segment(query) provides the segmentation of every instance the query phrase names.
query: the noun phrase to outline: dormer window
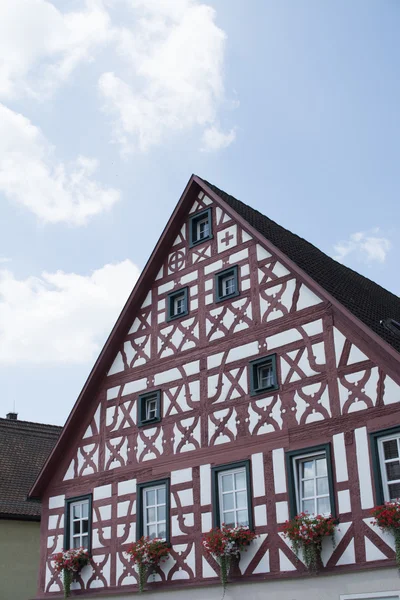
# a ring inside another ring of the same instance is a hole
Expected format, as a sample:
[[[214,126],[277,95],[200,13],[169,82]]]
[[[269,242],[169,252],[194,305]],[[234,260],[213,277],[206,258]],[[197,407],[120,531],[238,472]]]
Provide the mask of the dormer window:
[[[190,247],[194,246],[212,238],[212,228],[211,209],[206,209],[206,210],[196,214],[190,217],[189,227]]]
[[[226,299],[231,298],[239,294],[238,280],[238,270],[237,265],[231,268],[216,274],[215,279],[215,301],[218,302],[222,301]]]
[[[161,393],[159,389],[155,391],[140,395],[138,399],[138,426],[143,426],[153,424],[159,422],[161,419]]]
[[[167,321],[173,320],[184,316],[188,314],[188,288],[184,288],[171,293],[168,295],[167,304],[168,311],[167,316]]]

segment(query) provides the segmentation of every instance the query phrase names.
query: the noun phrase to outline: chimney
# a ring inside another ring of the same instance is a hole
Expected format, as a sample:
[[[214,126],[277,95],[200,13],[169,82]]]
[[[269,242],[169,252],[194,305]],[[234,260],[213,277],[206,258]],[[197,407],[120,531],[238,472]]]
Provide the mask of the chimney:
[[[18,416],[18,413],[13,412],[9,412],[6,416],[7,419],[10,420],[17,420]]]

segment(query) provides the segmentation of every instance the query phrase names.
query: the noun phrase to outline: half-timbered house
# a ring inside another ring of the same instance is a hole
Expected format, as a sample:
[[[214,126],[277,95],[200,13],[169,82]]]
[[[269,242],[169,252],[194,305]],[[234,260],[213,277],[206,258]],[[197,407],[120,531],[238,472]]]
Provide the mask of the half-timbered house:
[[[259,535],[241,557],[228,592],[229,598],[277,598],[281,600],[400,599],[400,584],[395,564],[393,539],[371,523],[372,506],[400,495],[400,300],[392,293],[323,254],[320,250],[241,202],[198,177],[192,176],[73,408],[60,439],[30,493],[42,499],[41,562],[37,599],[60,598],[63,586],[50,558],[57,551],[79,545],[89,546],[92,558],[72,587],[77,597],[128,599],[137,591],[137,575],[125,552],[129,544],[142,535],[164,537],[171,545],[171,555],[149,582],[150,598],[219,599],[218,566],[202,549],[202,534],[221,522],[247,524]],[[312,578],[282,535],[282,523],[301,511],[333,515],[337,519],[336,548],[327,543],[322,552],[323,570]]]

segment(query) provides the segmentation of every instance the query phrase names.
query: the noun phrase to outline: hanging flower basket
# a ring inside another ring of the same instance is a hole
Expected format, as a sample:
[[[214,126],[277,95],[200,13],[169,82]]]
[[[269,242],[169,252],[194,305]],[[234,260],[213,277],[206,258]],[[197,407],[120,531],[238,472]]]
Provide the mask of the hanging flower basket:
[[[372,515],[375,519],[372,523],[373,525],[377,525],[383,532],[389,532],[394,536],[395,544],[395,550],[396,562],[400,571],[400,505],[397,501],[392,501],[376,507],[372,508]]]
[[[147,537],[141,537],[138,541],[131,544],[127,550],[127,552],[132,562],[134,562],[138,577],[139,592],[143,593],[148,577],[148,573],[150,569],[158,566],[169,557],[170,551],[165,541],[156,538],[151,540]]]
[[[246,527],[240,526],[232,528],[223,524],[221,528],[215,528],[203,536],[203,545],[207,552],[212,555],[217,562],[220,568],[220,575],[221,583],[225,591],[228,582],[228,578],[232,560],[233,557],[238,557],[240,552],[246,549],[250,542],[258,536]]]
[[[83,567],[90,563],[90,557],[88,551],[81,547],[82,548],[72,549],[55,554],[53,558],[55,565],[56,571],[63,574],[63,580],[64,598],[68,598],[70,595],[71,584],[75,574],[79,573]]]
[[[321,558],[322,542],[324,538],[331,537],[334,545],[334,540],[335,526],[333,518],[330,515],[328,518],[320,515],[312,516],[305,513],[301,513],[284,524],[283,532],[285,537],[291,541],[292,547],[297,556],[301,550],[304,563],[309,571],[316,574],[321,566]]]

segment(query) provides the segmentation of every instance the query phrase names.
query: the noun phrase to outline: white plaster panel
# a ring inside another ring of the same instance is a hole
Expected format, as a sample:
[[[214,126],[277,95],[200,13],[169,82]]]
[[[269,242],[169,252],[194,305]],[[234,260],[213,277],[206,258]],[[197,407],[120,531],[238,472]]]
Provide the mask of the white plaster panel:
[[[280,448],[278,449],[274,449],[272,453],[273,464],[274,480],[275,493],[278,494],[282,493],[286,493],[286,484],[285,461],[284,448]]]
[[[130,505],[130,501],[124,501],[126,502],[122,502],[118,503],[117,508],[117,516],[120,517],[124,517],[128,515],[129,505]]]
[[[396,403],[400,401],[400,387],[393,379],[386,375],[384,382],[384,405],[389,404]]]
[[[266,506],[264,505],[254,506],[254,510],[255,524],[257,526],[266,526],[267,524],[267,519]]]
[[[244,230],[242,230],[242,242],[244,243],[253,239],[251,235],[250,235]]]
[[[217,232],[217,241],[218,253],[224,252],[226,250],[232,248],[237,245],[237,226],[233,225]]]
[[[201,514],[202,532],[205,533],[211,530],[212,526],[212,513],[210,512],[206,512],[208,513],[203,513]]]
[[[186,468],[184,469],[177,470],[171,472],[171,485],[188,482],[192,481],[192,468]]]
[[[161,295],[170,291],[174,288],[174,281],[169,281],[171,282],[168,282],[159,286],[158,289],[158,294]]]
[[[254,497],[265,496],[265,485],[264,468],[263,455],[260,451],[260,453],[256,453],[251,456],[252,473],[253,487]]]
[[[270,572],[269,551],[268,549],[262,557],[258,564],[253,571],[253,574],[267,573]]]
[[[228,356],[226,362],[228,363],[257,354],[258,354],[258,342],[254,341],[244,345],[233,348],[229,351]]]
[[[116,386],[107,390],[107,400],[113,400],[117,398],[120,390],[121,388],[121,386]]]
[[[199,271],[195,270],[181,277],[181,284],[184,285],[188,283],[197,279],[198,277],[198,272]]]
[[[244,260],[248,259],[248,248],[241,250],[230,255],[229,258],[229,265],[236,264],[241,261]]]
[[[152,294],[151,290],[150,290],[147,295],[142,305],[142,309],[143,308],[150,306],[152,301]]]
[[[371,517],[368,518],[364,519],[363,518],[364,523],[378,535],[394,552],[395,550],[395,542],[393,534],[387,531],[381,529],[377,526],[372,524]]]
[[[190,311],[192,311],[197,310],[198,306],[198,300],[196,299],[194,299],[190,301]]]
[[[343,491],[338,491],[338,497],[339,513],[342,514],[346,513],[351,512],[351,503],[350,494],[349,490],[341,490]]]
[[[94,488],[93,493],[93,499],[95,500],[99,500],[111,497],[112,493],[112,488],[111,484],[107,484],[109,485],[105,485]]]
[[[351,525],[349,522],[345,523],[341,522],[339,527],[335,527],[335,546],[330,538],[323,541],[321,557],[322,561],[325,567],[331,557],[335,549],[339,544],[348,530]]]
[[[143,378],[138,380],[127,383],[124,386],[122,394],[124,396],[130,394],[136,393],[140,391],[145,390],[147,387],[147,378]]]
[[[65,495],[57,495],[59,496],[54,496],[49,498],[49,509],[62,508],[64,508],[65,499]]]
[[[266,534],[261,534],[254,540],[252,542],[245,552],[242,552],[240,556],[239,568],[242,574],[243,575],[253,559],[267,536]]]
[[[74,478],[75,468],[75,459],[73,459],[69,465],[69,466],[64,476],[63,481],[69,480]]]
[[[250,274],[250,268],[249,264],[245,264],[241,266],[240,269],[241,276],[243,277]]]
[[[290,274],[290,271],[280,263],[278,262],[277,261],[275,265],[272,270],[272,271],[278,278],[283,277]]]
[[[212,303],[213,303],[213,294],[207,294],[205,297],[205,304],[208,305]]]
[[[279,560],[280,570],[281,572],[290,571],[296,570],[296,568],[293,564],[286,556],[280,548],[279,550]]]
[[[355,560],[354,539],[351,539],[348,545],[343,553],[337,562],[336,565],[337,566],[349,564],[355,564]]]
[[[59,516],[57,515],[50,515],[48,519],[48,530],[52,530],[57,528],[57,525]]]
[[[120,496],[126,494],[132,494],[136,493],[136,479],[129,479],[131,480],[122,481],[118,483],[118,496]]]
[[[223,264],[222,260],[218,260],[218,261],[212,263],[204,267],[204,271],[205,275],[207,275],[223,268]]]
[[[346,340],[345,336],[335,327],[333,328],[334,338],[334,344],[335,348],[336,360],[337,365],[339,364],[340,360]]]
[[[323,324],[322,319],[318,319],[318,320],[302,325],[302,328],[306,333],[309,337],[322,333],[323,331]]]
[[[185,490],[177,491],[178,497],[182,507],[191,506],[193,506],[194,503],[193,498],[193,491],[192,489],[189,489]]]
[[[162,312],[157,315],[157,323],[159,324],[164,323],[166,319],[165,312]]]
[[[217,575],[216,571],[212,568],[204,556],[202,558],[202,572],[203,578],[213,578],[217,576]]]
[[[387,558],[366,536],[364,538],[365,542],[365,546],[366,558],[367,562],[378,560],[386,560]]]
[[[177,380],[181,378],[181,374],[177,368],[173,368],[163,372],[155,374],[154,380],[155,382],[155,386],[162,385],[162,384]]]
[[[163,266],[162,266],[157,275],[155,278],[157,280],[161,279],[163,275]]]
[[[360,351],[358,347],[353,344],[352,343],[348,360],[348,364],[352,364],[363,361],[368,360],[368,358],[364,353]]]
[[[299,297],[297,304],[297,310],[301,310],[315,305],[321,303],[322,301],[318,296],[303,284],[302,284],[300,288],[300,292]]]
[[[214,280],[213,279],[209,279],[205,281],[205,291],[211,291],[213,288],[213,284]]]
[[[164,299],[158,301],[157,306],[158,310],[165,310],[166,304],[166,300]]]
[[[124,365],[122,357],[121,352],[118,352],[110,369],[108,372],[109,376],[119,372],[122,372],[124,369]]]
[[[186,535],[180,528],[179,525],[178,516],[172,516],[171,519],[171,533],[172,537]]]
[[[356,453],[360,489],[361,505],[363,509],[371,508],[374,506],[371,476],[369,452],[367,431],[366,427],[355,429]]]
[[[200,501],[202,506],[211,504],[211,464],[200,465]]]
[[[289,518],[288,507],[288,502],[286,501],[282,501],[280,502],[276,502],[276,511],[277,523],[284,523]]]
[[[284,346],[293,342],[301,340],[302,338],[301,334],[295,329],[288,329],[290,330],[283,331],[277,334],[270,336],[266,337],[265,341],[266,343],[266,349],[269,350],[279,347]]]
[[[250,289],[251,285],[250,279],[245,279],[247,280],[243,280],[241,285],[242,291],[246,291],[246,290]],[[250,305],[249,308],[251,309]],[[252,316],[250,315],[249,315],[250,317]]]
[[[207,357],[207,369],[209,370],[213,368],[219,367],[221,364],[222,358],[223,360],[224,353],[219,353]]]
[[[99,508],[100,518],[103,522],[104,521],[111,519],[112,512],[112,508],[111,505],[108,505],[104,506],[100,506]]]
[[[258,244],[256,246],[257,257],[258,261],[261,261],[271,257],[272,255],[264,248]]]
[[[344,437],[344,433],[340,433],[333,436],[333,443],[335,460],[336,474],[336,482],[343,482],[348,480],[348,475],[347,460],[345,442]]]

